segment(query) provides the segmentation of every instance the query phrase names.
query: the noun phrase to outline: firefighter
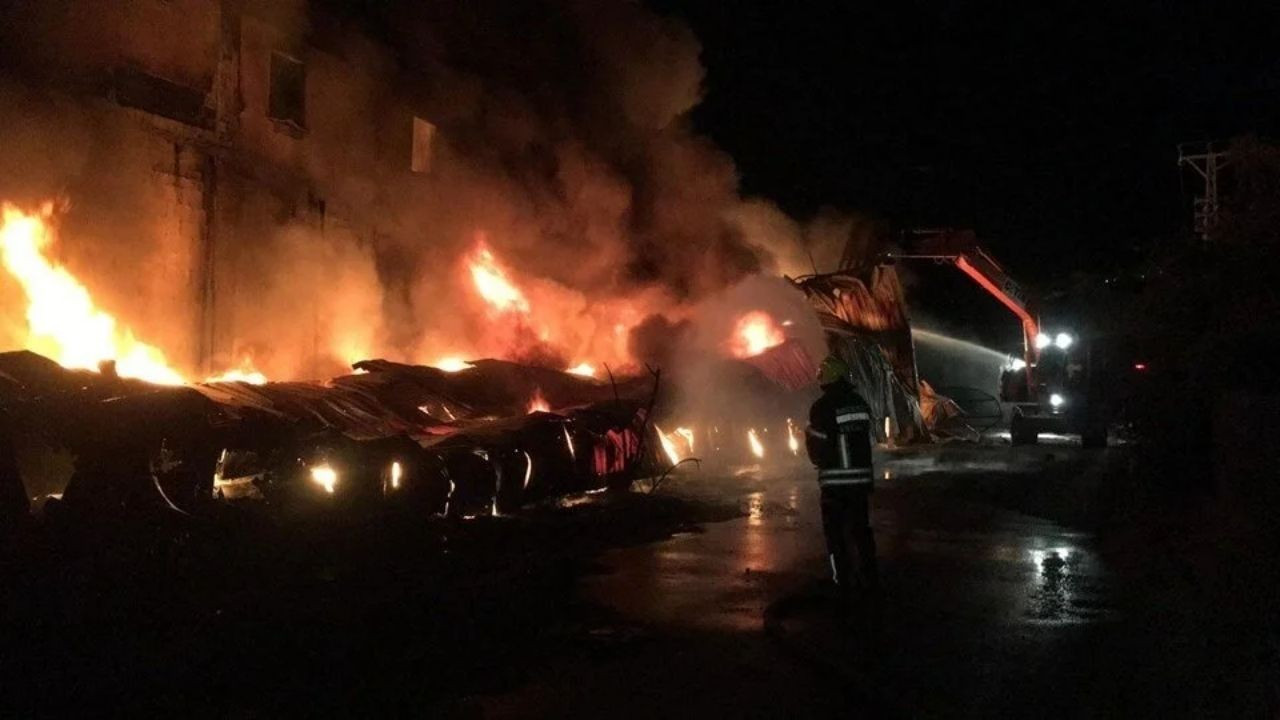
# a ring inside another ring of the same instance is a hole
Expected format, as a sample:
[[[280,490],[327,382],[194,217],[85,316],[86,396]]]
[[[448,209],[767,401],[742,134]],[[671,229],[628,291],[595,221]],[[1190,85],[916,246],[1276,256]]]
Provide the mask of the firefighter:
[[[869,523],[869,496],[872,489],[872,452],[870,407],[851,383],[848,366],[840,359],[832,355],[823,361],[819,373],[822,395],[812,406],[806,436],[806,447],[810,459],[817,468],[820,487],[822,520],[834,582],[843,591],[851,591],[858,583],[853,573],[851,550],[856,550],[862,581],[868,590],[875,590],[878,584],[874,539]]]

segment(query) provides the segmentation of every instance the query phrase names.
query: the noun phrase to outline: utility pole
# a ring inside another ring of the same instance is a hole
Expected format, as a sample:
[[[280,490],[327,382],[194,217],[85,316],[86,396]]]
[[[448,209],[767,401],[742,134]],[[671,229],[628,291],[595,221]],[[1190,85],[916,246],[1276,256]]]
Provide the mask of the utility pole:
[[[1193,199],[1193,230],[1206,242],[1210,241],[1219,217],[1219,186],[1220,172],[1229,162],[1229,151],[1212,142],[1184,143],[1178,146],[1180,167],[1189,166],[1200,176],[1204,184],[1204,192]]]

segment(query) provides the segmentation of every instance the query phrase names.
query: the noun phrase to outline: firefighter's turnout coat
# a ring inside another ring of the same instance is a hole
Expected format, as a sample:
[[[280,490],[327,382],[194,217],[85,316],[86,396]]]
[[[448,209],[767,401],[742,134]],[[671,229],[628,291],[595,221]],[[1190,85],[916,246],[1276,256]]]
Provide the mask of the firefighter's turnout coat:
[[[806,436],[806,448],[811,461],[818,468],[819,482],[822,487],[872,485],[872,452],[870,407],[846,379],[823,386],[823,395],[812,405]]]

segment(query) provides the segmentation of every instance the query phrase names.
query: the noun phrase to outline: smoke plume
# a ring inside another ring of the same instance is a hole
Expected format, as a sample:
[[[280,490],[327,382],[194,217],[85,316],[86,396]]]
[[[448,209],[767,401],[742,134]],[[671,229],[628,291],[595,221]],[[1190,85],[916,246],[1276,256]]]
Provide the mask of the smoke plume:
[[[763,199],[742,199],[733,161],[709,140],[694,133],[687,118],[704,91],[699,42],[684,24],[624,0],[394,0],[378,3],[280,2],[242,5],[238,98],[231,140],[258,149],[227,162],[248,189],[237,223],[218,237],[214,364],[229,368],[247,359],[273,377],[320,377],[366,355],[428,363],[446,356],[500,356],[558,366],[671,357],[660,336],[687,322],[713,297],[756,273],[803,273],[833,263],[851,231],[846,220],[827,214],[805,227]],[[58,197],[69,200],[58,253],[101,303],[181,365],[197,364],[203,258],[184,240],[203,216],[199,191],[185,179],[199,175],[198,149],[160,141],[101,97],[31,88],[53,86],[37,67],[81,68],[102,65],[102,49],[84,41],[92,27],[128,27],[115,11],[96,3],[62,0],[47,4],[15,4],[11,34],[47,38],[46,47],[15,40],[3,56],[7,80],[0,93],[0,193],[16,203]],[[192,17],[189,24],[208,21],[213,44],[192,51],[162,31],[181,7],[151,7],[154,35],[121,32],[124,59],[177,84],[213,83],[219,17]],[[266,42],[300,50],[307,67],[306,132],[289,140],[265,119]],[[528,312],[496,311],[477,296],[465,265],[481,238],[528,301]],[[409,171],[416,122],[431,127],[427,169]],[[3,288],[3,334],[22,310]],[[759,302],[738,292],[736,304],[748,309]],[[70,22],[85,31],[54,32]],[[161,170],[175,179],[157,185]]]

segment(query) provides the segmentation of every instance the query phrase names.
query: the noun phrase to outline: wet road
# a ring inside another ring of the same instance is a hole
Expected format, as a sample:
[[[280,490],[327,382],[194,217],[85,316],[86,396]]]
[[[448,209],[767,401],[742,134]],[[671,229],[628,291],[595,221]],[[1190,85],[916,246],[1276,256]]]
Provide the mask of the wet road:
[[[537,679],[520,690],[484,701],[486,717],[601,716],[645,717],[714,714],[735,717],[1078,715],[1089,714],[1076,689],[1096,685],[1098,641],[1119,618],[1107,569],[1088,534],[954,490],[955,478],[999,476],[1019,493],[1035,493],[1049,463],[1070,476],[1086,473],[1092,460],[1077,450],[988,448],[978,452],[932,451],[882,459],[873,513],[884,584],[881,611],[862,608],[849,619],[820,598],[802,602],[779,626],[781,643],[764,632],[765,610],[778,601],[813,598],[826,563],[817,509],[818,489],[806,469],[751,473],[735,478],[684,477],[675,492],[740,497],[744,518],[707,525],[704,532],[605,554],[600,573],[585,580],[581,592],[604,609],[591,635],[600,641],[593,650],[551,663]]]

